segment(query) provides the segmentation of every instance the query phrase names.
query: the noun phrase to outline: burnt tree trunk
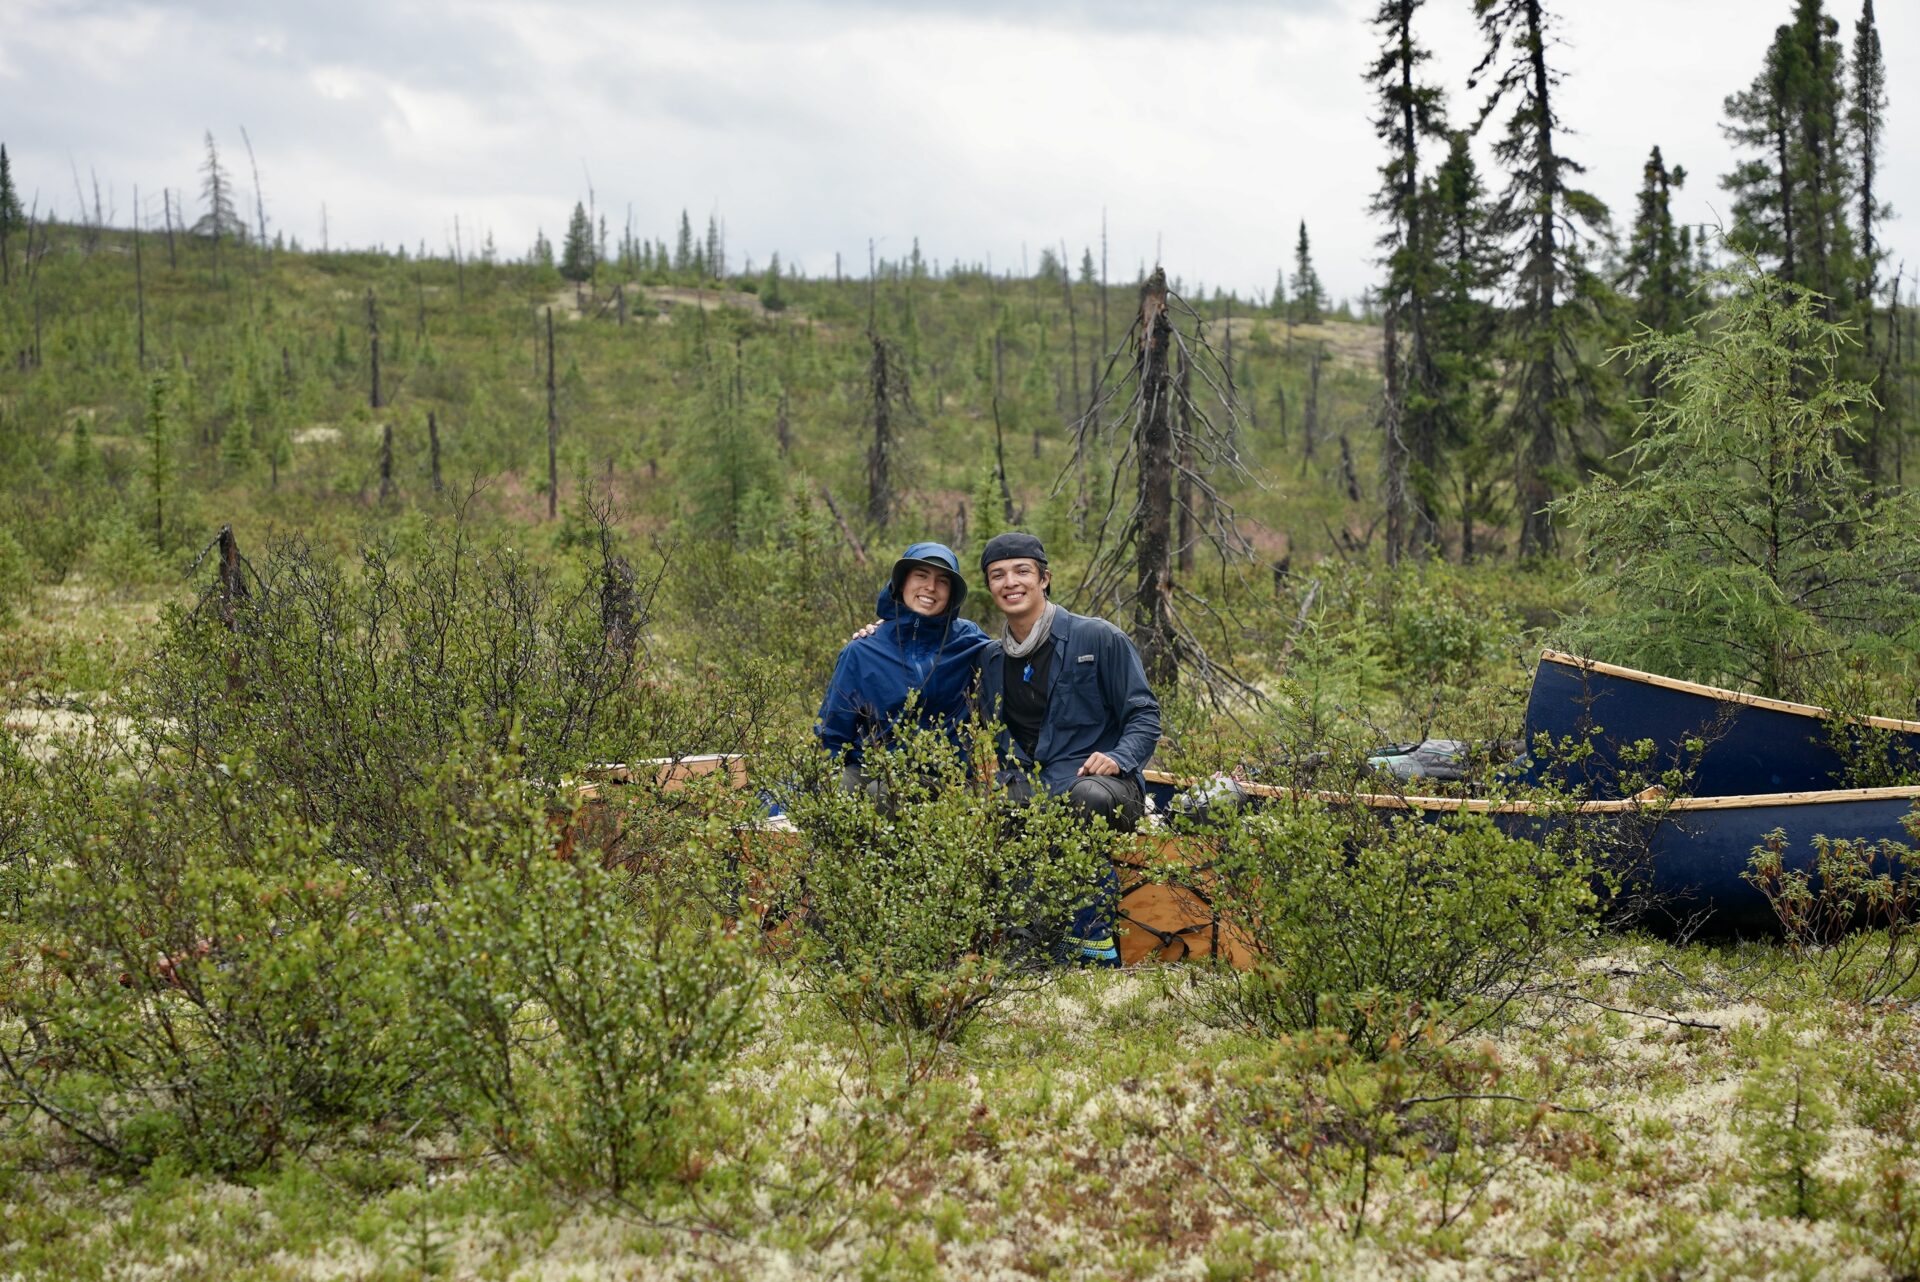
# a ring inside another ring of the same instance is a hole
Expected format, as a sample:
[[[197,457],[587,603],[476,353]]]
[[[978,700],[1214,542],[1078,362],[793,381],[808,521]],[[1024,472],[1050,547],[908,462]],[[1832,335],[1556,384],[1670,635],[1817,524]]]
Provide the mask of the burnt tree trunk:
[[[780,456],[785,459],[789,454],[792,446],[789,395],[786,386],[782,385],[774,423],[776,439]]]
[[[1177,524],[1176,567],[1183,575],[1193,570],[1194,519],[1193,504],[1193,473],[1195,458],[1191,400],[1191,362],[1183,354],[1178,374],[1177,501]]]
[[[554,339],[552,310],[550,306],[546,310],[546,373],[548,484],[548,519],[557,518],[558,491],[557,476],[557,440],[558,436],[557,393],[554,362]]]
[[[145,325],[143,259],[138,193],[137,186],[135,192],[135,221],[133,239],[136,274],[137,338],[138,368],[144,372],[147,365]]]
[[[170,191],[163,187],[163,214],[166,236],[170,270],[177,270],[177,260],[171,213]]]
[[[1323,354],[1323,345],[1317,341],[1309,357],[1308,382],[1303,411],[1302,431],[1303,435],[1303,472],[1313,460],[1318,442],[1318,400]]]
[[[1381,404],[1381,414],[1386,530],[1386,553],[1389,564],[1396,564],[1412,542],[1407,509],[1409,456],[1403,434],[1404,389],[1398,343],[1399,299],[1395,297],[1389,301],[1385,315],[1383,338],[1384,391]]]
[[[1001,496],[1004,520],[1010,527],[1016,520],[1014,505],[1011,497],[1005,462],[1004,443],[998,397],[994,396],[991,406],[995,429],[995,479]]]
[[[221,527],[218,536],[218,591],[222,622],[230,631],[236,628],[237,607],[248,595],[236,536],[230,523]]]
[[[367,319],[370,354],[370,407],[376,411],[382,407],[380,371],[380,348],[377,306],[373,290],[369,287],[366,297]]]
[[[379,496],[381,501],[385,502],[391,499],[394,491],[393,474],[393,429],[390,421],[383,426],[380,459],[380,483]]]
[[[891,414],[893,395],[890,364],[885,342],[875,333],[869,333],[872,355],[869,371],[872,421],[872,437],[867,459],[868,489],[867,522],[876,530],[884,530],[890,523],[893,512],[893,496],[891,484],[891,459],[894,441]]]
[[[441,466],[441,449],[436,414],[430,410],[427,425],[428,429],[431,485],[436,495],[443,492],[443,480]]]
[[[1141,405],[1138,433],[1140,526],[1137,538],[1137,584],[1134,635],[1148,679],[1164,691],[1172,689],[1177,674],[1172,605],[1171,521],[1173,502],[1173,445],[1172,406],[1175,390],[1169,371],[1172,324],[1167,308],[1167,281],[1164,269],[1157,267],[1141,288],[1139,361]]]

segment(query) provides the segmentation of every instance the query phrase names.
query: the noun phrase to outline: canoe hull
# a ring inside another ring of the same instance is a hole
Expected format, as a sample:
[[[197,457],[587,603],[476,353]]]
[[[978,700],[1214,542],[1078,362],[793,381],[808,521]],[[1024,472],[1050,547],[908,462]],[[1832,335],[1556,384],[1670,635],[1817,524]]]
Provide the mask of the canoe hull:
[[[1690,773],[1684,791],[1696,796],[1725,797],[1842,788],[1848,781],[1849,756],[1885,755],[1889,767],[1920,759],[1920,727],[1878,720],[1851,724],[1820,708],[1761,699],[1548,652],[1536,670],[1525,718],[1526,743],[1535,756],[1534,782],[1554,780],[1587,788],[1587,795],[1606,799],[1622,795],[1621,779],[1629,770],[1652,782],[1664,770],[1677,768]],[[1592,745],[1592,754],[1583,761],[1555,763],[1534,748],[1542,734],[1557,744]],[[1643,739],[1655,745],[1650,761],[1628,764],[1626,749]],[[1688,740],[1701,742],[1699,752],[1688,751]],[[1879,741],[1869,750],[1866,737]]]

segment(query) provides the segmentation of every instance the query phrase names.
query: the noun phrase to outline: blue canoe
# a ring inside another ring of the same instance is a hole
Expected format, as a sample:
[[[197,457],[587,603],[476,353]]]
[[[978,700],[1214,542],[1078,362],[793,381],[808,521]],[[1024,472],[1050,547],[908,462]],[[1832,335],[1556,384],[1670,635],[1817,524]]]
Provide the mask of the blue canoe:
[[[1880,717],[1845,719],[1824,708],[1749,695],[1546,650],[1537,668],[1525,717],[1525,741],[1531,751],[1542,734],[1559,744],[1593,745],[1590,758],[1555,765],[1535,751],[1534,783],[1553,778],[1587,788],[1586,796],[1619,798],[1621,777],[1629,770],[1649,780],[1674,767],[1691,773],[1685,791],[1696,797],[1730,797],[1833,789],[1846,783],[1849,759],[1891,782],[1898,770],[1920,766],[1920,723]],[[1623,762],[1623,748],[1642,740],[1653,743],[1653,756],[1643,765]],[[1689,739],[1704,745],[1697,753],[1686,750]]]
[[[1393,794],[1307,793],[1249,783],[1237,785],[1249,803],[1259,805],[1307,795],[1327,805],[1350,806],[1436,818],[1461,811],[1488,813],[1510,835],[1534,838],[1550,827],[1572,822],[1594,826],[1600,842],[1637,883],[1636,898],[1648,904],[1643,926],[1722,935],[1769,935],[1779,931],[1774,912],[1762,892],[1744,879],[1754,852],[1776,828],[1783,832],[1785,867],[1812,871],[1816,837],[1913,844],[1902,822],[1920,803],[1920,786],[1788,792],[1741,796],[1595,800],[1556,808],[1531,802]],[[1146,775],[1150,794],[1174,796],[1190,781],[1150,770]]]

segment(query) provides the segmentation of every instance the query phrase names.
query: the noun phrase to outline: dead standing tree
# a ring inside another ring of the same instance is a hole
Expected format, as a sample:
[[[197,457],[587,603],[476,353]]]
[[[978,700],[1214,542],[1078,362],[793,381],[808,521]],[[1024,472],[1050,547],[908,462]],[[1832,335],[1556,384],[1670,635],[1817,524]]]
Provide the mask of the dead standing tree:
[[[909,387],[902,362],[896,349],[870,328],[869,335],[872,351],[868,372],[872,435],[867,458],[868,499],[866,517],[868,525],[875,531],[885,530],[892,520],[896,499],[893,476],[898,414],[911,408]]]
[[[1096,527],[1088,571],[1072,598],[1113,614],[1132,612],[1134,637],[1150,680],[1164,691],[1172,688],[1182,667],[1197,676],[1210,698],[1260,696],[1223,661],[1235,637],[1232,621],[1175,575],[1175,513],[1186,537],[1214,545],[1226,567],[1253,564],[1252,549],[1237,527],[1233,508],[1216,490],[1214,475],[1235,473],[1250,479],[1232,443],[1238,413],[1222,359],[1206,340],[1201,316],[1168,287],[1165,269],[1157,267],[1141,287],[1139,310],[1121,346],[1110,355],[1087,412],[1076,425],[1076,454],[1097,434],[1105,439],[1113,477]],[[1072,483],[1071,465],[1055,482],[1055,494]],[[1123,350],[1132,353],[1127,367],[1116,376]]]
[[[548,516],[550,520],[557,518],[558,495],[557,466],[557,444],[559,425],[557,411],[557,389],[554,366],[554,335],[552,309],[548,307],[545,313],[546,345],[546,390],[547,456],[548,467],[547,484]]]

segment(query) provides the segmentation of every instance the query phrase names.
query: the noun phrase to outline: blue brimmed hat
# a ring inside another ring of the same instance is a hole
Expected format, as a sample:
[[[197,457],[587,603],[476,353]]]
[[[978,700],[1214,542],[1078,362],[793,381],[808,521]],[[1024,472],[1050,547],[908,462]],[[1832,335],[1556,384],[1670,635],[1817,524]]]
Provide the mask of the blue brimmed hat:
[[[913,568],[927,568],[943,572],[950,579],[951,589],[947,612],[951,614],[957,612],[967,593],[967,583],[959,572],[955,553],[945,545],[934,542],[921,542],[910,545],[893,566],[890,581],[890,590],[896,599],[902,598],[904,579]]]

